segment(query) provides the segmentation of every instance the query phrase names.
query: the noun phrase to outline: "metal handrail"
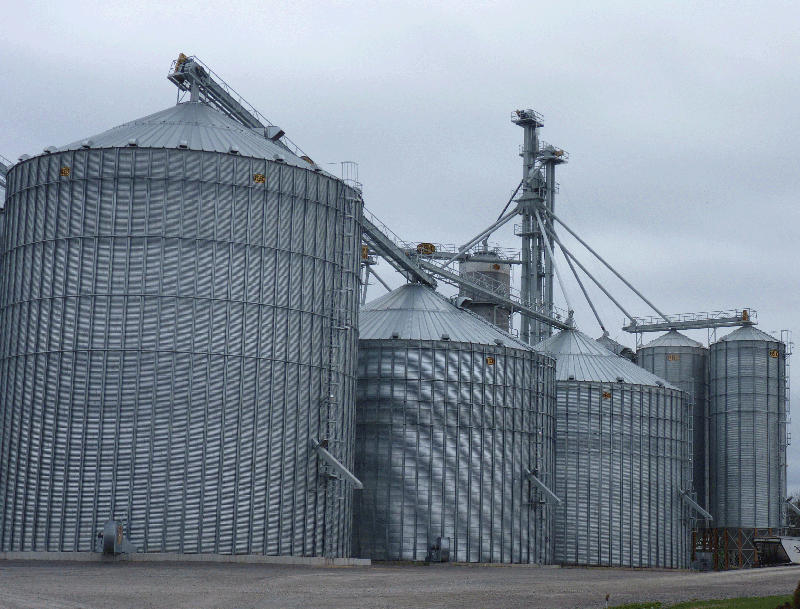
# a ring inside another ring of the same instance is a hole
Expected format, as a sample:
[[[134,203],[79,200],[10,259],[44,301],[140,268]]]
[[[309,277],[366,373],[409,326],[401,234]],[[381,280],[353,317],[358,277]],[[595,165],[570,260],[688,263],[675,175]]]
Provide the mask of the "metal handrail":
[[[502,260],[520,260],[521,256],[520,251],[514,248],[505,248],[495,243],[490,243],[488,249],[484,249],[482,245],[477,244],[465,252],[465,257],[474,254],[495,254]],[[459,252],[460,246],[453,244],[446,244],[430,242],[425,242],[435,246],[435,253],[440,253],[453,255]],[[415,252],[418,256],[426,257],[430,255],[416,249],[422,243],[418,242],[404,242],[402,241],[397,244],[403,249]]]
[[[735,310],[703,312],[689,313],[684,313],[673,315],[666,315],[670,322],[696,322],[709,321],[734,318],[741,319],[748,321],[756,322],[757,318],[757,312],[752,309],[733,309]],[[630,319],[630,323],[634,326],[645,325],[660,324],[665,322],[660,316],[649,316],[647,317],[635,317]]]

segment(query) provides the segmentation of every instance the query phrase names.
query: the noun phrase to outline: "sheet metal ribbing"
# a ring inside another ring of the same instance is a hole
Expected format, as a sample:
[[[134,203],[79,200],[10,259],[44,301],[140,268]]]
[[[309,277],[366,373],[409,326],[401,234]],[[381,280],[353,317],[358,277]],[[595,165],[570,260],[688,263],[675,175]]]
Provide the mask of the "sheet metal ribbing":
[[[692,474],[692,482],[697,501],[704,507],[708,506],[706,481],[708,473],[707,461],[708,379],[708,350],[700,345],[693,346],[688,344],[669,346],[646,346],[639,349],[636,355],[638,365],[673,384],[690,395],[693,403],[692,433],[693,437],[692,458],[693,463]]]
[[[0,543],[2,550],[90,551],[99,526],[110,517],[127,521],[129,539],[146,552],[346,556],[349,552],[351,493],[336,481],[325,482],[310,439],[322,436],[328,420],[336,420],[329,435],[337,457],[352,467],[356,327],[343,328],[337,356],[331,354],[332,311],[338,307],[356,320],[360,199],[338,180],[280,163],[209,152],[136,148],[77,150],[37,157],[18,164],[10,171],[0,299]],[[320,402],[328,394],[331,373],[335,398],[324,410]]]
[[[555,562],[559,564],[682,568],[688,566],[690,550],[690,525],[688,508],[678,494],[689,482],[689,408],[685,394],[673,389],[635,385],[570,381],[557,381],[556,493],[564,503],[555,510]]]
[[[423,560],[438,536],[450,538],[452,561],[475,562],[552,563],[552,509],[524,475],[525,468],[532,469],[547,485],[553,485],[554,430],[554,361],[546,356],[518,349],[443,341],[361,340],[359,348],[356,442],[356,473],[365,485],[356,497],[354,524],[355,534],[354,553],[377,560]]]
[[[783,501],[786,496],[786,472],[785,345],[777,340],[722,340],[710,346],[710,511],[714,514],[714,527],[755,528],[775,528],[783,525]]]

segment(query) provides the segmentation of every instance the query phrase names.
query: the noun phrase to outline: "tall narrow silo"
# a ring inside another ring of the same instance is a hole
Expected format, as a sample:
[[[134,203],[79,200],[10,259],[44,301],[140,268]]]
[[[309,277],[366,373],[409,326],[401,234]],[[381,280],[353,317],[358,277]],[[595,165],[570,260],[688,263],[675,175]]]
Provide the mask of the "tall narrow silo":
[[[352,492],[327,473],[311,442],[324,441],[340,461],[352,467],[360,198],[360,194],[260,132],[247,128],[202,102],[188,102],[16,164],[8,174],[7,235],[1,254],[3,284],[0,296],[0,502],[0,549],[18,551],[90,551],[98,530],[108,518],[124,520],[130,541],[143,552],[347,556],[350,537]]]
[[[555,511],[555,563],[573,565],[682,568],[688,566],[690,554],[689,508],[681,495],[689,485],[689,420],[691,415],[686,394],[629,361],[613,354],[577,330],[565,330],[533,347],[556,358],[557,413],[555,493],[563,502]]]
[[[786,350],[785,343],[751,326],[743,326],[710,346],[710,411],[709,430],[710,510],[714,517],[714,526],[733,528],[774,528],[784,525],[784,501],[786,494],[786,410],[785,398]]]
[[[408,284],[368,304],[360,313],[355,472],[365,487],[356,493],[354,554],[375,560],[424,560],[439,537],[449,540],[450,560],[466,562],[552,563],[552,504],[547,502],[538,481],[547,488],[553,481],[554,421],[554,360],[539,353],[471,313],[459,309],[433,291],[419,284]]]
[[[700,343],[689,338],[673,329],[637,350],[637,362],[639,366],[666,380],[687,393],[693,402],[693,444],[692,448],[693,468],[693,486],[697,501],[704,507],[708,506],[706,485],[707,469],[706,454],[707,450],[708,388],[708,349]]]

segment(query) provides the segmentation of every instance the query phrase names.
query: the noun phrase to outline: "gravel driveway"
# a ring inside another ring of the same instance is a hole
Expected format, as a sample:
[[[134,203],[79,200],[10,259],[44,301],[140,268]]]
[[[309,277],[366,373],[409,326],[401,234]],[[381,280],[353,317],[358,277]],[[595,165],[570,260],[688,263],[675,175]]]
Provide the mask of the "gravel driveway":
[[[686,571],[469,565],[416,566],[380,564],[369,567],[323,567],[266,565],[165,563],[82,563],[31,561],[1,561],[0,566],[0,607],[12,609],[123,608],[173,609],[177,607],[247,609],[254,608],[377,608],[440,607],[505,609],[511,607],[539,609],[603,608],[608,593],[611,605],[640,601],[677,602],[694,599],[791,594],[800,579],[800,567],[778,567],[714,573],[698,573]]]

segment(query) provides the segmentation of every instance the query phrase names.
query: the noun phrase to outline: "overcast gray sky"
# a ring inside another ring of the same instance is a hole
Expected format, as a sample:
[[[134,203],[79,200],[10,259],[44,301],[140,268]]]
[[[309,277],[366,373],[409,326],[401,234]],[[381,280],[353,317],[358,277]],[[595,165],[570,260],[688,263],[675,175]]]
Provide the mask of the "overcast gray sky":
[[[405,240],[461,243],[495,219],[520,179],[522,130],[510,123],[511,110],[531,107],[546,117],[541,139],[569,151],[570,163],[560,168],[557,212],[666,313],[753,307],[763,331],[797,330],[798,302],[800,155],[800,5],[796,2],[339,2],[152,2],[40,1],[8,4],[0,44],[4,75],[0,107],[0,154],[10,159],[84,138],[175,104],[177,90],[165,77],[178,53],[197,55],[319,163],[358,162],[366,206]],[[789,454],[789,489],[800,489],[800,414]],[[600,307],[614,338],[633,347],[633,338],[620,330],[624,317],[607,301]],[[651,313],[605,274],[608,284],[635,315]],[[587,306],[576,306],[578,327],[595,337],[600,331]],[[505,246],[519,245],[509,226],[492,239]],[[791,379],[800,392],[800,361]],[[399,286],[382,264],[381,275]],[[705,331],[690,335],[705,342]]]

